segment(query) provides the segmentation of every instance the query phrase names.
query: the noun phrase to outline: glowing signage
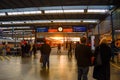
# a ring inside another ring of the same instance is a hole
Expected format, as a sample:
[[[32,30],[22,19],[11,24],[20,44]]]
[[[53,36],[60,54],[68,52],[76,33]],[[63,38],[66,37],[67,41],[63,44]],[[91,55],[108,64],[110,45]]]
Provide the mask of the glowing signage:
[[[49,29],[48,32],[58,32],[58,30],[56,29]]]
[[[73,32],[73,29],[71,28],[67,29],[63,29],[63,32]]]
[[[73,32],[86,32],[87,30],[87,28],[86,27],[76,26],[74,27],[73,28]]]
[[[39,32],[48,32],[48,28],[46,27],[40,27],[42,28],[37,28],[36,31]]]

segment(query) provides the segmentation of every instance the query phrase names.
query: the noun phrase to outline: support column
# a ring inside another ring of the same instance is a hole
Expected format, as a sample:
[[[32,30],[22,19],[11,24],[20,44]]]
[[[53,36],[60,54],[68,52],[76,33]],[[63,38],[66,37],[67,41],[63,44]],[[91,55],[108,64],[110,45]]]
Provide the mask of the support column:
[[[115,37],[114,39],[115,35],[113,24],[113,20],[112,13],[111,11],[110,17],[111,21],[111,25],[112,33],[112,41],[115,41]]]
[[[34,42],[36,45],[37,41],[37,31],[35,27],[35,40]]]

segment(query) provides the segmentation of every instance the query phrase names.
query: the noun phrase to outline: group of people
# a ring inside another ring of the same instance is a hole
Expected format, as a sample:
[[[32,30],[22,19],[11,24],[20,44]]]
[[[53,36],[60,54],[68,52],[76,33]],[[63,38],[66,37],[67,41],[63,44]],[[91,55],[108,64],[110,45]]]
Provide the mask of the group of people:
[[[102,39],[99,43],[99,44],[95,49],[94,53],[93,54],[90,47],[86,45],[86,38],[84,37],[82,38],[81,39],[81,44],[78,44],[75,49],[75,55],[77,63],[78,71],[78,80],[88,80],[88,77],[87,77],[89,69],[89,66],[93,66],[94,67],[93,72],[93,78],[97,79],[98,80],[110,80],[110,62],[111,58],[113,55],[114,54],[113,51],[115,47],[114,43],[112,43],[112,44],[110,47],[108,44],[106,39]]]
[[[34,55],[35,56],[37,49],[36,45],[35,44],[31,45],[33,44],[30,44],[30,42],[25,42],[27,43],[22,43],[21,46],[22,55],[20,56],[24,57],[28,56],[32,56],[32,52]]]
[[[8,46],[10,45],[8,45],[4,42],[2,42],[2,47],[0,49],[1,50],[0,53],[1,51],[0,55],[5,56],[11,55],[10,49],[12,49]]]
[[[88,77],[87,76],[89,71],[89,67],[92,66],[94,67],[93,72],[93,78],[97,79],[98,80],[110,80],[110,62],[112,54],[112,48],[107,44],[107,40],[105,39],[101,40],[99,44],[95,49],[94,54],[91,50],[90,46],[86,45],[86,41],[87,41],[86,37],[81,38],[81,43],[78,43],[75,48],[75,56],[77,64],[78,74],[78,80],[88,80]],[[43,65],[42,67],[44,68],[48,67],[49,69],[49,58],[51,50],[51,49],[50,45],[45,42],[44,43],[41,47],[41,49],[40,47],[42,61]]]

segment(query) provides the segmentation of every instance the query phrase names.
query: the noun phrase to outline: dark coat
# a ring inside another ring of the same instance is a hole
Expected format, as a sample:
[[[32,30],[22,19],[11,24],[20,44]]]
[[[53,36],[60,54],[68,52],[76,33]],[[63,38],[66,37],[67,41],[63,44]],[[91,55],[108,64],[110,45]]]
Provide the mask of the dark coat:
[[[50,45],[46,44],[42,44],[42,46],[40,48],[41,54],[48,55],[50,55],[51,49]]]
[[[82,44],[78,44],[75,49],[75,55],[77,62],[77,66],[80,67],[87,67],[91,65],[91,59],[92,55],[91,48],[89,46]]]
[[[95,51],[94,56],[96,57],[99,50],[100,50],[101,57],[102,63],[102,65],[98,66],[94,66],[93,77],[97,79],[98,80],[110,80],[110,64],[111,52],[111,48],[106,44],[102,44],[96,48]]]

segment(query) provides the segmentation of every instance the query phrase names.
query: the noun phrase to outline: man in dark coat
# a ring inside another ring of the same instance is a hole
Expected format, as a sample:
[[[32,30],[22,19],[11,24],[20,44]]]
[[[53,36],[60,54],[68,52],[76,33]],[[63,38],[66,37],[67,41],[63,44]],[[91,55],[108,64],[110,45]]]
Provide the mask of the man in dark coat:
[[[46,43],[46,42],[45,40],[43,45],[42,43],[41,49],[40,47],[42,61],[43,65],[42,68],[46,68],[46,64],[49,69],[49,58],[51,50],[51,49],[50,45]]]
[[[90,47],[86,45],[86,38],[84,37],[82,38],[81,39],[81,44],[78,44],[75,49],[75,56],[77,61],[78,73],[78,80],[82,80],[83,79],[84,80],[88,80],[87,75],[88,75],[89,67],[91,64],[91,62],[92,52]]]

